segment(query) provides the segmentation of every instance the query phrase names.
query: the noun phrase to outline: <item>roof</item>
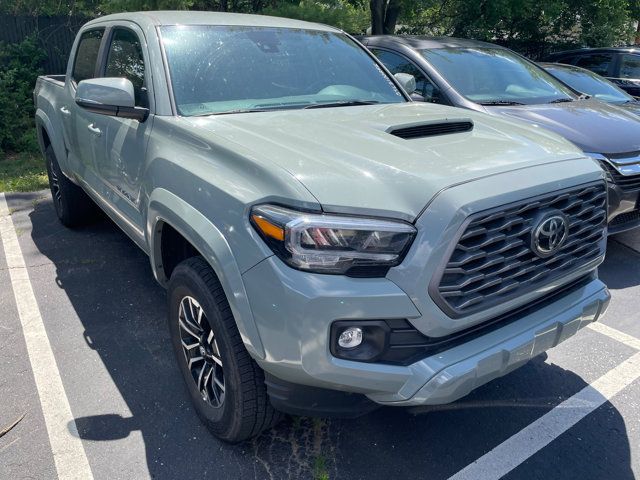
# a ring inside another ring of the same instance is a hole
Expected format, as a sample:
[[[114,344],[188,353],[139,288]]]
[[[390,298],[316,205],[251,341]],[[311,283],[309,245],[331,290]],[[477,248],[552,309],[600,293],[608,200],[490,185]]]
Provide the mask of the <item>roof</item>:
[[[255,15],[219,12],[191,11],[181,10],[183,11],[146,11],[117,13],[96,18],[88,23],[89,25],[118,20],[131,21],[143,26],[156,25],[215,25],[252,26],[284,28],[339,32],[339,29],[325,25],[291,19],[261,15]]]
[[[455,48],[504,48],[495,44],[474,40],[449,37],[436,37],[409,35],[378,35],[376,36],[367,36],[362,38],[373,40],[381,40],[392,43],[402,44],[415,49]]]
[[[640,47],[628,46],[626,47],[606,47],[588,48],[584,48],[562,51],[552,53],[547,57],[552,58],[561,57],[567,55],[586,53],[609,52],[636,53],[640,54]]]
[[[575,72],[580,73],[591,76],[601,76],[588,69],[581,67],[573,65],[557,62],[537,62],[539,66],[545,69],[557,69]]]
[[[544,68],[559,68],[567,70],[583,71],[587,69],[585,69],[581,67],[578,67],[574,65],[566,64],[558,62],[537,62],[539,66],[543,67]]]

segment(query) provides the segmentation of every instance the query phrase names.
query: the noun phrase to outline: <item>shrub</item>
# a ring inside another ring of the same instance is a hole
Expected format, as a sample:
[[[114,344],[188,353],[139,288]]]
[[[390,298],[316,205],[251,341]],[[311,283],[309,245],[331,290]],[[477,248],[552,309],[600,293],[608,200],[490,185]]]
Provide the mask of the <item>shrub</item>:
[[[38,74],[42,74],[41,66],[46,54],[38,45],[35,37],[31,36],[19,43],[9,44],[0,42],[0,153],[5,152],[30,151],[37,149],[33,117],[34,109],[32,94]]]

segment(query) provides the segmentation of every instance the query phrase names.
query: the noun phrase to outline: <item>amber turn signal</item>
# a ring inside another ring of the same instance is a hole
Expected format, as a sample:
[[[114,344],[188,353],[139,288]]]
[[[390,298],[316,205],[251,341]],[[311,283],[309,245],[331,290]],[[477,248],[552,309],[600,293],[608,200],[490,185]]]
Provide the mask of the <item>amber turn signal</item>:
[[[251,216],[254,223],[264,235],[275,239],[280,241],[284,241],[285,235],[284,229],[281,228],[265,219],[265,218],[255,214]]]

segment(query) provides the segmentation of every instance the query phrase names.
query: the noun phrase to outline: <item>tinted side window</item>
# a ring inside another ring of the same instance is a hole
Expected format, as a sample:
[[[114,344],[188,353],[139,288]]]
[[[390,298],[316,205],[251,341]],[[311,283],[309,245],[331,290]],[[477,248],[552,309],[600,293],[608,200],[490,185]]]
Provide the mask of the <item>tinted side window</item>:
[[[136,102],[136,106],[146,106],[146,100],[143,93],[145,68],[141,44],[136,34],[130,30],[122,29],[116,29],[113,34],[108,54],[105,75],[107,77],[123,77],[128,79],[133,83]]]
[[[400,55],[386,51],[371,49],[372,53],[383,63],[392,74],[401,73],[405,73],[413,75],[416,81],[416,91],[407,93],[417,93],[423,96],[427,102],[438,102],[440,98],[439,92],[436,86],[429,80],[425,76],[416,65],[406,58]]]
[[[588,69],[598,74],[603,76],[607,76],[609,72],[609,67],[612,61],[613,55],[605,53],[601,53],[597,54],[585,55],[579,58],[575,63],[575,65]]]
[[[626,54],[622,55],[620,67],[620,77],[623,78],[636,79],[640,79],[640,56]]]
[[[102,38],[104,33],[104,28],[97,30],[91,30],[83,33],[80,40],[77,48],[76,55],[72,72],[72,78],[77,82],[95,77],[95,71],[98,54]]]

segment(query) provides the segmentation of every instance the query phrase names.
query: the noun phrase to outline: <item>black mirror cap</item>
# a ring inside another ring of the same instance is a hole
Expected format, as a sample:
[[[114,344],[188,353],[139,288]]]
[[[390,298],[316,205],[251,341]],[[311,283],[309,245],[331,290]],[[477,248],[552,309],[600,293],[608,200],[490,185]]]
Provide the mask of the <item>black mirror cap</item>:
[[[75,100],[77,105],[93,113],[110,116],[114,116],[122,118],[127,118],[136,120],[143,123],[149,115],[149,109],[142,107],[120,107],[112,105],[108,105],[87,101],[81,98]]]

